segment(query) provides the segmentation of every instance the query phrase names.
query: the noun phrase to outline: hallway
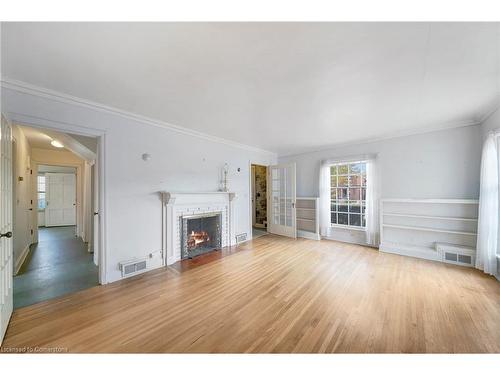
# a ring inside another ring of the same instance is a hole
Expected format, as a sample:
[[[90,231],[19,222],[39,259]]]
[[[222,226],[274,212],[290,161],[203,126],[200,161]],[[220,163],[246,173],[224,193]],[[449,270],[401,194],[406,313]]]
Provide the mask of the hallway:
[[[86,244],[79,238],[75,237],[75,226],[70,226],[63,227],[39,228],[39,243],[32,245],[30,252],[19,272],[14,278],[14,309],[18,308],[98,285],[98,268],[93,262],[93,254],[88,253]]]

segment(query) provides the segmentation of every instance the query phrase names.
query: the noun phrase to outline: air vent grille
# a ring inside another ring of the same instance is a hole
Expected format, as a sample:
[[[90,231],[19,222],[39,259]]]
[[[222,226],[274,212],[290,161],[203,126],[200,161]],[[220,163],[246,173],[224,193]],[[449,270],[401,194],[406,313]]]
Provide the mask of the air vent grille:
[[[458,257],[458,262],[468,264],[472,264],[472,257],[468,255],[463,255],[459,254]]]
[[[146,261],[141,261],[143,262],[136,263],[136,271],[138,271],[146,269]]]
[[[144,258],[143,260],[133,260],[125,262],[120,262],[119,267],[122,273],[122,277],[125,277],[133,275],[139,273],[147,268],[147,262]]]
[[[475,263],[475,249],[469,247],[458,245],[443,243],[436,243],[436,249],[441,255],[441,260],[444,262],[459,265],[472,267]]]
[[[450,261],[456,262],[457,260],[457,254],[453,253],[446,252],[445,255],[445,260]]]
[[[247,240],[247,233],[244,233],[236,235],[236,242],[238,243],[243,242]]]

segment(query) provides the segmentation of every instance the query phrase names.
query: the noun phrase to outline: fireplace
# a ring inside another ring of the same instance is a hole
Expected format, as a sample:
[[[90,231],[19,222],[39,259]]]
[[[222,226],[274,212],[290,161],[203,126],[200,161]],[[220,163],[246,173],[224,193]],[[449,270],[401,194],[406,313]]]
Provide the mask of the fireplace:
[[[203,214],[182,216],[181,249],[181,259],[192,258],[196,256],[222,247],[222,228],[221,224],[222,212],[214,212]]]
[[[170,265],[184,258],[189,258],[187,240],[189,239],[188,235],[187,220],[183,220],[189,218],[217,216],[216,222],[219,226],[216,236],[208,236],[211,241],[216,241],[209,248],[222,248],[236,244],[236,239],[233,231],[235,227],[234,221],[235,215],[235,206],[234,202],[237,198],[236,194],[232,192],[193,192],[183,193],[162,191],[161,194],[163,207],[162,212],[163,223],[162,248],[165,253],[165,264]],[[198,241],[198,248],[191,252],[193,257],[200,252],[199,243]]]

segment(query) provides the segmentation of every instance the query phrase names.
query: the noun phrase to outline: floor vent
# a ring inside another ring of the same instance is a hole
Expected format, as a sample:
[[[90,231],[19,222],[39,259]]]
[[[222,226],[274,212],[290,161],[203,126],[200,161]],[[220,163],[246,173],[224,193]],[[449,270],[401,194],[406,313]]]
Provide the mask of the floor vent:
[[[243,242],[247,240],[247,233],[244,233],[236,235],[236,242],[238,243]]]
[[[119,263],[119,267],[122,273],[122,277],[126,277],[139,273],[147,268],[147,261],[145,260],[135,260],[137,259],[125,262],[121,262]]]
[[[473,248],[462,246],[457,245],[440,243],[436,243],[436,249],[441,255],[441,260],[444,262],[464,266],[473,267],[475,263],[475,251]]]

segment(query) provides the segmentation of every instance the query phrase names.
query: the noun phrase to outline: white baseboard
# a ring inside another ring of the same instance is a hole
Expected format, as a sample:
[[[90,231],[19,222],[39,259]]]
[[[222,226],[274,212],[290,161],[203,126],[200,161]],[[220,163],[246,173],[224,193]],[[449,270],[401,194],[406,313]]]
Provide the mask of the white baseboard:
[[[27,256],[29,253],[30,249],[30,245],[28,244],[23,250],[20,256],[16,261],[15,266],[15,270],[14,275],[17,275],[24,262],[25,261]]]
[[[380,244],[379,249],[382,252],[390,253],[400,255],[429,260],[436,261],[441,261],[438,251],[428,248],[396,244],[394,243],[385,242]]]
[[[301,230],[297,230],[297,237],[299,237],[314,240],[321,240],[321,236],[319,234],[311,232]]]
[[[341,243],[345,243],[359,245],[373,248],[378,249],[378,247],[374,246],[371,245],[365,242],[359,241],[354,240],[356,239],[352,239],[344,238],[340,239],[332,237],[325,236],[321,236],[321,239],[325,240],[341,242]]]

